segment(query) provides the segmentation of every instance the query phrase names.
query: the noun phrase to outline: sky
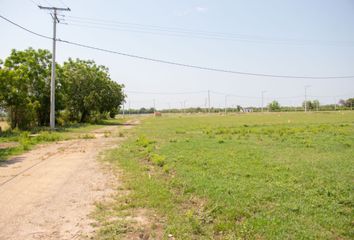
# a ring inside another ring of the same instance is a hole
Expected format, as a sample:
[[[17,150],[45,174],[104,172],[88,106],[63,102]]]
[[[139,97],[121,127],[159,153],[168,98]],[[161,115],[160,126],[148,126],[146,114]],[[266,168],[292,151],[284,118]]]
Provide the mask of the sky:
[[[48,11],[40,10],[36,5],[63,7],[69,6],[72,11],[63,13],[61,23],[57,27],[57,38],[101,48],[140,56],[193,65],[237,71],[281,75],[314,76],[354,76],[354,0],[242,0],[124,0],[0,0],[0,14],[25,27],[43,35],[52,36],[52,20]],[[261,94],[264,90],[264,104],[277,100],[283,105],[300,105],[303,100],[306,86],[309,99],[317,99],[323,104],[333,103],[342,98],[354,97],[354,78],[342,79],[293,79],[249,76],[208,71],[164,64],[107,53],[65,44],[58,42],[57,47],[57,62],[62,63],[69,58],[92,59],[98,64],[107,66],[114,81],[124,84],[127,97],[126,108],[154,107],[159,108],[205,107],[209,89],[211,107],[225,107],[225,95],[229,95],[226,103],[228,107],[239,105],[244,106],[262,106]],[[22,30],[0,19],[0,59],[5,59],[12,49],[22,50],[30,47],[52,50],[52,40],[43,39]]]

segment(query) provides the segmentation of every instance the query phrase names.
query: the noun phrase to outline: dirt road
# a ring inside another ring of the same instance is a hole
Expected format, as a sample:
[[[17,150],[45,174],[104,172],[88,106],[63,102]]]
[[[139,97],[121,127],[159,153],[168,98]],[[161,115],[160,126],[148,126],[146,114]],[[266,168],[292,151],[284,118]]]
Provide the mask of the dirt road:
[[[0,165],[0,240],[43,239],[79,239],[84,236],[90,236],[95,231],[91,225],[92,221],[88,216],[94,209],[94,203],[109,198],[113,192],[112,177],[97,160],[99,153],[108,148],[116,146],[120,139],[116,134],[107,137],[107,133],[113,133],[117,131],[120,126],[109,126],[90,133],[95,134],[95,139],[80,139],[42,145],[31,151],[8,161],[5,165]]]

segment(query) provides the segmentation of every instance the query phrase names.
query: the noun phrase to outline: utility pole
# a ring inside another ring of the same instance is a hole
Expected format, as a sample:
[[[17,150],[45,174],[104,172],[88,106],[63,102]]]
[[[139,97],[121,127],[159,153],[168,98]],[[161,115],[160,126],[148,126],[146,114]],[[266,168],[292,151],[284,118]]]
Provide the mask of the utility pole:
[[[154,112],[156,112],[156,101],[157,100],[153,99],[153,104]]]
[[[38,7],[42,10],[49,10],[53,12],[52,16],[53,20],[53,43],[52,58],[52,62],[50,92],[50,127],[53,131],[55,128],[55,77],[56,77],[55,73],[55,69],[56,65],[55,66],[56,50],[56,24],[60,22],[57,16],[57,12],[60,11],[71,11],[70,8],[45,7],[40,5]]]
[[[228,95],[225,95],[225,107],[224,112],[226,116],[227,113],[227,103]]]
[[[334,98],[334,108],[335,112],[337,109],[337,105],[336,98]]]
[[[304,87],[305,91],[305,105],[304,103],[305,112],[307,112],[307,88],[311,87],[308,85],[307,85]]]
[[[261,112],[263,112],[264,104],[264,93],[266,93],[266,91],[263,91],[261,92],[262,100]]]
[[[129,110],[128,114],[130,115],[131,113],[131,102],[130,99],[128,103],[129,108],[128,112]]]
[[[209,114],[211,112],[210,99],[210,90],[208,90],[208,104]]]

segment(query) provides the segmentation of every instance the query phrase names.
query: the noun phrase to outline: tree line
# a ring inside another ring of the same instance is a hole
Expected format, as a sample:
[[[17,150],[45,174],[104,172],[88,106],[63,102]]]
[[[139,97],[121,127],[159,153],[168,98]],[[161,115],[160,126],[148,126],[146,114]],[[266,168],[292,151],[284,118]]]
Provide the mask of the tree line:
[[[3,61],[0,60],[0,109],[6,113],[10,123],[11,128],[28,129],[39,126],[49,126],[50,100],[51,58],[52,56],[48,50],[30,48],[22,51],[12,50],[10,55]],[[55,85],[56,97],[55,105],[56,113],[56,121],[58,125],[63,125],[75,122],[87,122],[98,121],[104,118],[113,117],[119,112],[119,107],[124,101],[123,85],[117,83],[111,79],[108,68],[97,64],[91,60],[72,59],[70,58],[61,65],[56,63],[56,81]]]
[[[287,112],[304,111],[306,105],[308,111],[323,111],[346,110],[353,110],[354,98],[350,98],[348,99],[339,101],[338,104],[320,104],[319,100],[312,100],[304,101],[301,106],[281,106],[279,102],[274,100],[264,107],[263,111],[276,112]],[[192,107],[181,109],[176,108],[166,109],[160,109],[158,110],[152,107],[150,108],[145,108],[143,107],[139,109],[120,109],[120,114],[149,114],[153,113],[157,111],[165,113],[209,113],[207,112],[216,113],[220,113],[225,112],[225,108],[221,107],[217,108],[213,107],[209,109],[207,108],[196,107]],[[226,111],[230,113],[231,112],[244,112],[250,110],[253,112],[261,112],[263,108],[259,107],[243,107],[239,105],[233,107],[227,107]]]

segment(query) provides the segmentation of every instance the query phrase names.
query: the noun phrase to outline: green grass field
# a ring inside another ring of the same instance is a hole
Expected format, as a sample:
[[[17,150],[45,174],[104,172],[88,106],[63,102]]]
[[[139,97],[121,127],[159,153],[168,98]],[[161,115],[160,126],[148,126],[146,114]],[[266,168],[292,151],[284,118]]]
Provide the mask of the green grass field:
[[[170,233],[177,239],[354,239],[353,187],[354,173],[354,112],[313,113],[245,114],[225,116],[209,115],[175,115],[144,119],[141,125],[132,130],[129,138],[122,146],[108,153],[105,158],[123,170],[122,179],[125,187],[131,194],[117,197],[115,202],[99,208],[96,216],[103,224],[98,239],[108,239],[134,231],[131,223],[123,218],[112,220],[112,216],[121,216],[137,209],[148,209],[157,214],[160,220],[155,223],[156,232],[161,224],[166,238]]]

